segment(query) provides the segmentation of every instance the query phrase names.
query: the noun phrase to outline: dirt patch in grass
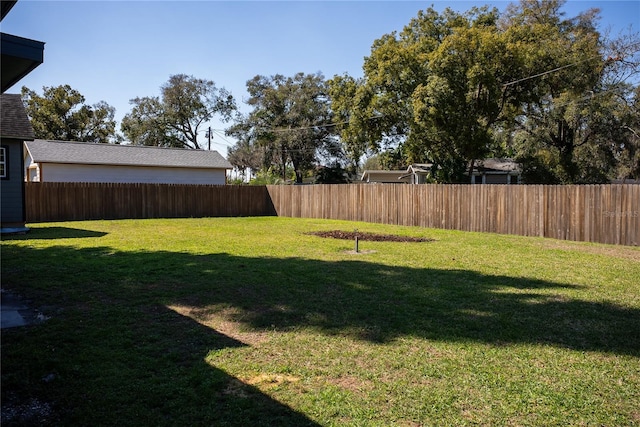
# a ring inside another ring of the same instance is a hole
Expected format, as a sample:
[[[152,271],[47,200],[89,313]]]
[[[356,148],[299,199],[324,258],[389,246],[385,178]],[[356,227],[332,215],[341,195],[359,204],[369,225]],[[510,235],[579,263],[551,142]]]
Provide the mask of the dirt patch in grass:
[[[310,232],[305,234],[326,238],[330,238],[348,240],[354,240],[358,236],[358,240],[365,241],[394,242],[430,242],[435,240],[433,239],[398,235],[386,234],[380,234],[356,231],[351,232],[338,230],[333,230],[331,231],[326,231]]]
[[[328,380],[330,383],[347,390],[356,393],[362,393],[366,391],[374,389],[374,385],[371,381],[364,379],[359,378],[352,376],[343,376],[338,378],[331,378]]]

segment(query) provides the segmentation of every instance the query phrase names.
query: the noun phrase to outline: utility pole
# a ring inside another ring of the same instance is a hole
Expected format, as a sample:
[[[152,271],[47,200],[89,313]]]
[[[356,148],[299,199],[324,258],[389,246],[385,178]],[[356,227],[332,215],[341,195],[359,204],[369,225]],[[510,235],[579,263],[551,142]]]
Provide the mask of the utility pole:
[[[206,131],[206,136],[208,140],[208,149],[210,152],[211,146],[212,130],[210,126],[209,125],[207,132]]]

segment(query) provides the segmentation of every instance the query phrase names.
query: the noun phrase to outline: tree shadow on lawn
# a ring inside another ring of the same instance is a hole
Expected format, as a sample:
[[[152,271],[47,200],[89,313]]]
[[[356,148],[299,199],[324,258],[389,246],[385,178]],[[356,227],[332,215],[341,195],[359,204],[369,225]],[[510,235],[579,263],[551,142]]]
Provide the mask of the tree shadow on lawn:
[[[2,426],[61,425],[132,426],[218,425],[233,426],[318,426],[311,419],[206,362],[209,351],[241,347],[245,344],[177,313],[156,301],[157,295],[147,292],[144,285],[137,292],[110,280],[116,277],[129,284],[128,277],[109,274],[109,256],[102,251],[79,251],[68,248],[18,251],[3,247],[2,284],[46,305],[41,308],[51,318],[41,324],[2,331]],[[38,266],[52,271],[41,288],[30,282],[31,273],[5,273],[5,267],[14,272],[16,263]],[[107,256],[91,267],[85,263],[87,257]],[[137,262],[147,263],[135,255],[130,260],[134,269]],[[20,258],[28,253],[37,258]],[[97,281],[84,281],[92,275]]]
[[[83,306],[65,309],[67,321],[61,324],[55,321],[28,329],[16,329],[5,335],[3,330],[2,375],[2,426],[29,425],[163,426],[186,425],[271,426],[317,426],[312,420],[205,362],[204,357],[211,351],[245,345],[158,304],[134,307],[118,301],[110,301],[118,306],[108,307],[93,303]],[[47,411],[38,413],[27,407],[35,401]],[[27,345],[37,351],[19,351]],[[76,327],[68,328],[70,321]]]
[[[96,411],[97,425],[105,424],[105,419],[134,424],[142,420],[157,425],[185,422],[193,425],[223,420],[230,425],[312,425],[311,420],[245,385],[240,393],[231,386],[238,380],[203,362],[209,351],[243,344],[166,308],[175,305],[191,307],[196,317],[216,313],[253,330],[286,330],[302,328],[386,344],[398,337],[410,336],[443,341],[472,341],[497,345],[524,343],[551,345],[568,349],[640,356],[640,310],[607,303],[568,298],[566,291],[580,286],[511,277],[483,275],[473,271],[405,268],[355,260],[333,262],[295,258],[239,257],[221,253],[203,255],[169,252],[115,252],[110,248],[79,249],[63,246],[39,249],[7,245],[3,250],[2,276],[3,286],[51,308],[41,310],[54,318],[25,332],[2,333],[3,402],[12,388],[33,387],[54,390],[57,382],[77,381],[74,393],[57,398],[63,408],[83,403],[64,416],[67,422]],[[148,414],[130,413],[141,406],[127,403],[133,396],[144,401]],[[11,370],[26,371],[32,376],[27,382],[13,377]],[[51,370],[57,379],[43,385],[41,377]]]
[[[30,229],[27,233],[11,235],[2,237],[2,240],[24,240],[35,239],[48,240],[61,239],[84,238],[98,238],[106,235],[109,233],[66,227],[52,226],[50,227],[42,227],[34,229]]]

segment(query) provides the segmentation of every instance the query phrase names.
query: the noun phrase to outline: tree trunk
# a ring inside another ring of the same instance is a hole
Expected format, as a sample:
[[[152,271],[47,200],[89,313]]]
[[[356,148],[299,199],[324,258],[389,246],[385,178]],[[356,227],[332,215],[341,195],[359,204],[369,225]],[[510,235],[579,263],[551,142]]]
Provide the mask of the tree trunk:
[[[469,178],[469,182],[472,182],[473,172],[475,164],[475,159],[472,159],[469,163],[469,168],[468,172]]]

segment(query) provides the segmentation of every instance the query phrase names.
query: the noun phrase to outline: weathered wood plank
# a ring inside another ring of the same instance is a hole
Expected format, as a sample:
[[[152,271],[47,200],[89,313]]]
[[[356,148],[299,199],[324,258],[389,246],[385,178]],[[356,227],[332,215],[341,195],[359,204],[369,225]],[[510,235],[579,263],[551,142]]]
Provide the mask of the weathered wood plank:
[[[276,215],[281,216],[338,219],[415,226],[523,235],[627,245],[640,245],[640,185],[533,186],[483,185],[414,185],[384,184],[370,185],[249,186],[170,185],[160,184],[45,183],[25,183],[27,222],[64,221],[93,219]]]

